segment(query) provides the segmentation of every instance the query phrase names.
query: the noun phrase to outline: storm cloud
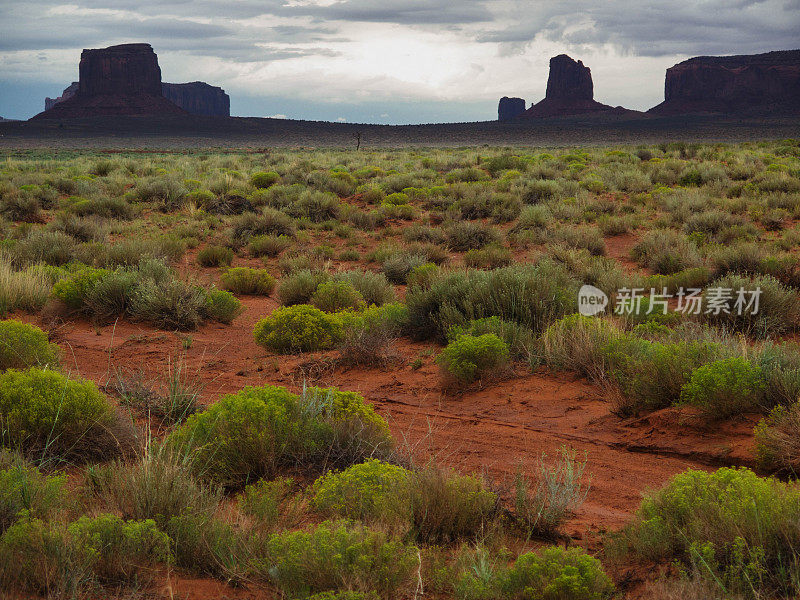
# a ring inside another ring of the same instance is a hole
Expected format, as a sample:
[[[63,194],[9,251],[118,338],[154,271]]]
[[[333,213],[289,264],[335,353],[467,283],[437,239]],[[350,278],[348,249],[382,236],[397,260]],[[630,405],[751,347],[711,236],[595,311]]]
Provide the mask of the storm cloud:
[[[76,75],[81,49],[133,42],[149,42],[158,54],[165,81],[203,80],[224,87],[231,96],[233,113],[261,116],[281,113],[293,118],[358,120],[370,122],[457,121],[492,118],[500,95],[520,95],[532,103],[543,96],[549,57],[564,51],[592,67],[598,101],[644,110],[662,100],[664,68],[693,55],[751,53],[798,47],[800,36],[800,0],[715,0],[670,2],[486,0],[239,0],[143,0],[136,3],[120,0],[33,0],[0,3],[0,116],[26,118],[41,110],[41,90],[56,96]]]

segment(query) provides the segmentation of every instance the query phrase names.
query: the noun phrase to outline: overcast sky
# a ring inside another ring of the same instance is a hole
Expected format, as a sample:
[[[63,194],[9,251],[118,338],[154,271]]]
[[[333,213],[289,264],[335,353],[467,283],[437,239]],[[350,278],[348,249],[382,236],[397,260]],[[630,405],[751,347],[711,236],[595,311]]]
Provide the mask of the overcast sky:
[[[596,101],[643,110],[663,100],[664,70],[689,56],[752,53],[800,47],[800,0],[613,1],[459,0],[404,1],[400,0],[79,0],[0,0],[0,117],[25,119],[43,110],[44,95],[55,96],[78,76],[80,50],[130,42],[150,42],[158,55],[164,82],[203,81],[223,87],[231,97],[231,114],[378,123],[407,123],[486,120],[496,118],[497,100],[504,95],[524,97],[528,105],[544,97],[549,58],[562,52],[582,61],[592,69]]]

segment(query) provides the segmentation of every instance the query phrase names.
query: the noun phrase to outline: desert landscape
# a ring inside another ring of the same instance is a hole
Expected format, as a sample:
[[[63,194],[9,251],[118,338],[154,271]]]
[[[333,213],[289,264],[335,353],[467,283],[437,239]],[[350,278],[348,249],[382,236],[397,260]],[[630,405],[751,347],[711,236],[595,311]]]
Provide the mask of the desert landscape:
[[[574,3],[361,3],[356,0],[267,3],[159,3],[159,7],[36,2],[1,9],[0,94],[0,123],[0,599],[108,600],[767,600],[800,598],[800,50],[795,49],[798,9],[743,3],[718,24],[713,6],[585,6]]]

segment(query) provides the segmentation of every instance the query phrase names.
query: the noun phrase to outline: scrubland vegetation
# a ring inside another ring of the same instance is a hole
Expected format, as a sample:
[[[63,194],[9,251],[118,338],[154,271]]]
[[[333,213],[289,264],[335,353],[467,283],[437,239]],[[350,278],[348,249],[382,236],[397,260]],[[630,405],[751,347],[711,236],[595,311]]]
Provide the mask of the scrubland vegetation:
[[[596,599],[625,596],[629,582],[619,575],[619,563],[667,575],[650,577],[648,594],[665,598],[792,598],[800,595],[800,488],[796,482],[800,457],[800,141],[782,141],[733,145],[668,144],[608,149],[471,148],[450,150],[201,152],[181,154],[10,153],[0,166],[0,591],[13,597],[147,597],[170,572],[272,590],[278,597],[350,600],[428,596],[466,600]],[[248,344],[279,361],[297,353],[327,360],[336,368],[387,371],[403,366],[398,344],[423,344],[432,352],[444,404],[513,379],[573,374],[597,385],[618,420],[677,410],[706,427],[755,418],[753,470],[737,466],[679,473],[662,489],[648,490],[629,524],[588,549],[568,543],[565,526],[592,486],[586,457],[554,440],[551,452],[508,482],[454,469],[447,462],[414,454],[362,394],[331,385],[251,386],[201,402],[201,390],[176,361],[161,397],[117,371],[113,383],[81,379],[51,335],[56,324],[87,321],[98,327],[127,320],[155,330],[191,332],[206,327],[227,327],[258,306]],[[584,284],[608,296],[608,310],[594,317],[577,314]],[[758,309],[742,312],[738,292],[758,290]],[[705,305],[697,311],[679,310],[688,290]],[[613,312],[633,299],[638,310]]]

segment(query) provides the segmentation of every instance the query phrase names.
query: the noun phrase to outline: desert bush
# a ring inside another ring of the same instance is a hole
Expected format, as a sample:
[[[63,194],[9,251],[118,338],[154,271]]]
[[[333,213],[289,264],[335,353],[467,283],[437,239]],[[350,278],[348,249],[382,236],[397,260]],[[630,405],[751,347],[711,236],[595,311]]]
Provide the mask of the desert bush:
[[[792,404],[786,405],[779,405],[773,408],[769,415],[761,420],[755,428],[756,454],[759,466],[767,470],[788,473],[796,477],[800,472],[800,399]]]
[[[336,467],[346,467],[369,456],[380,457],[391,452],[392,444],[386,424],[358,394],[331,389],[310,388],[300,397],[279,387],[266,386],[258,388],[248,387],[236,394],[226,396],[202,412],[193,415],[168,437],[170,445],[192,455],[194,469],[202,476],[230,486],[239,486],[263,477],[272,478],[285,468],[301,468],[314,472]]]
[[[359,525],[351,525],[341,522],[327,522],[303,530],[278,534],[269,540],[264,558],[255,560],[253,567],[256,573],[266,576],[285,593],[295,597],[306,597],[313,593],[342,589],[377,593],[382,599],[401,597],[411,590],[414,575],[419,565],[416,548],[391,539],[385,533],[371,530]]]
[[[295,495],[291,492],[295,483],[293,479],[288,477],[280,477],[269,481],[261,480],[246,486],[239,498],[239,508],[243,513],[256,519],[260,525],[272,529],[283,529],[287,526],[295,526],[305,518],[306,501],[302,494]]]
[[[758,338],[765,338],[796,330],[800,324],[800,302],[797,292],[788,288],[771,276],[751,276],[731,274],[711,282],[704,292],[704,300],[705,310],[702,316],[706,321],[724,328]],[[709,301],[713,296],[717,302],[720,311],[709,310]],[[753,291],[758,294],[757,313],[755,304],[750,305]],[[730,293],[719,295],[715,290],[730,290]]]
[[[672,230],[653,230],[646,233],[631,251],[632,258],[641,265],[647,267],[657,274],[670,275],[691,268],[700,266],[702,262],[699,252],[694,244],[684,236]]]
[[[398,284],[406,283],[408,275],[416,268],[429,262],[428,257],[423,254],[406,251],[401,251],[390,256],[382,263],[381,268],[384,275],[390,282]]]
[[[248,212],[231,218],[231,230],[230,235],[232,244],[237,248],[248,244],[251,239],[260,236],[270,235],[279,236],[284,235],[293,236],[295,232],[294,220],[286,214],[276,209],[265,208],[259,213]]]
[[[487,271],[457,271],[445,274],[432,281],[429,287],[414,286],[407,291],[406,300],[408,306],[411,332],[421,338],[438,337],[442,340],[451,326],[464,325],[472,320],[496,316],[506,321],[518,323],[538,333],[558,318],[576,311],[579,284],[562,265],[558,265],[550,261],[542,261],[534,265],[514,266]]]
[[[197,255],[197,260],[198,264],[204,267],[213,267],[228,266],[232,263],[234,256],[234,251],[227,247],[223,246],[210,245],[200,250]]]
[[[273,171],[267,172],[260,171],[252,174],[250,178],[250,182],[252,186],[258,189],[265,189],[275,184],[280,178],[279,174]]]
[[[221,489],[198,481],[193,472],[192,455],[159,441],[149,439],[137,461],[124,461],[118,460],[106,465],[92,467],[87,470],[87,481],[91,490],[99,499],[102,506],[122,515],[126,519],[153,519],[161,529],[165,527],[171,518],[182,515],[197,515],[208,517],[213,515],[221,500]]]
[[[202,314],[204,316],[225,324],[230,324],[244,310],[240,303],[231,292],[212,288],[205,293],[205,299]]]
[[[101,582],[118,582],[146,584],[151,580],[153,567],[160,563],[169,563],[171,559],[169,536],[157,528],[153,520],[135,521],[125,521],[118,516],[110,514],[102,514],[95,517],[83,516],[69,526],[68,533],[74,544],[91,549],[96,558],[93,568],[94,573]]]
[[[56,372],[35,368],[26,371],[8,370],[0,375],[0,441],[3,446],[16,449],[28,456],[37,458],[52,457],[65,458],[78,457],[90,452],[112,420],[112,407],[91,381],[71,380]]]
[[[789,405],[800,399],[800,348],[787,342],[777,343],[767,342],[760,347],[752,361],[759,366],[765,383],[764,404],[765,409],[778,405]]]
[[[277,293],[278,298],[283,305],[289,306],[303,304],[307,304],[320,284],[330,279],[330,277],[327,273],[303,269],[295,272],[288,276],[281,278],[278,288]]]
[[[334,194],[307,189],[300,196],[297,200],[285,209],[290,216],[297,218],[303,218],[315,223],[320,223],[332,219],[337,219],[341,211],[339,199]]]
[[[602,233],[596,226],[588,226],[566,227],[562,226],[550,230],[547,238],[556,243],[565,245],[570,248],[582,248],[587,250],[594,256],[600,256],[604,255],[606,251]]]
[[[367,305],[374,305],[378,306],[395,301],[395,295],[394,289],[384,274],[370,271],[363,271],[353,270],[351,271],[345,271],[335,274],[334,279],[340,281],[346,281],[356,289],[361,295]]]
[[[48,595],[55,598],[62,597],[73,598],[85,593],[94,580],[94,565],[98,557],[92,548],[76,543],[68,533],[66,526],[60,523],[51,524],[40,519],[23,519],[8,528],[0,539],[0,581],[4,590],[13,591],[25,595]]]
[[[0,371],[7,369],[22,369],[34,366],[45,367],[58,365],[60,351],[57,345],[49,343],[47,334],[37,327],[14,319],[0,321]]]
[[[589,482],[584,483],[583,478],[586,462],[577,460],[577,453],[563,446],[559,451],[555,462],[547,464],[545,454],[541,457],[533,477],[526,476],[520,465],[515,475],[513,496],[514,514],[518,522],[528,534],[553,535],[564,523],[571,513],[583,503],[589,491]]]
[[[765,389],[761,368],[740,357],[731,357],[703,365],[694,370],[689,380],[682,388],[680,398],[682,403],[698,407],[705,413],[714,418],[724,418],[757,408],[761,402]]]
[[[206,514],[187,512],[171,518],[164,529],[169,536],[176,565],[191,572],[223,579],[234,585],[242,583],[247,575],[247,561],[255,546],[260,548],[260,533],[253,534],[249,539],[244,531],[221,518]]]
[[[363,463],[352,466],[338,473],[329,472],[315,481],[311,490],[313,507],[323,514],[357,520],[367,520],[391,522],[395,520],[408,521],[409,517],[407,504],[409,480],[409,472],[404,468],[377,460],[370,459]]]
[[[606,350],[611,342],[622,334],[611,323],[603,319],[573,314],[556,321],[546,329],[541,338],[541,347],[544,360],[551,368],[559,370],[573,370],[598,382],[606,379],[613,365]]]
[[[359,310],[363,308],[365,304],[363,296],[347,281],[329,281],[320,283],[310,299],[310,304],[323,311],[328,312],[336,312],[344,310]]]
[[[411,478],[409,503],[411,507],[413,533],[420,542],[433,544],[450,542],[462,539],[474,538],[488,531],[498,511],[498,499],[496,494],[487,490],[481,478],[473,475],[461,475],[452,470],[444,469],[431,463],[413,471]]]
[[[453,341],[462,335],[467,334],[473,336],[479,336],[485,334],[494,334],[505,342],[509,349],[510,356],[514,358],[529,361],[533,360],[536,349],[537,341],[532,331],[526,327],[495,316],[471,321],[463,326],[452,326],[447,333],[447,341]]]
[[[634,336],[622,336],[611,341],[603,350],[607,364],[611,365],[609,373],[610,380],[616,385],[623,398],[619,399],[617,411],[624,414],[636,413],[640,410],[655,410],[675,404],[680,400],[683,387],[689,380],[696,369],[723,356],[723,350],[717,343],[706,341],[653,342]]]
[[[538,553],[530,552],[520,555],[509,569],[501,575],[499,585],[503,598],[514,600],[525,600],[529,598],[541,598],[545,600],[554,600],[565,598],[572,600],[600,600],[611,597],[614,590],[613,582],[605,573],[599,560],[586,554],[584,550],[579,548],[564,549],[559,547],[549,547]]]
[[[146,277],[136,288],[130,301],[130,314],[133,319],[148,322],[160,328],[168,330],[190,330],[195,329],[202,323],[207,305],[207,294],[203,289],[190,283],[175,279],[159,282]]]
[[[510,250],[502,246],[491,244],[479,250],[469,250],[464,255],[464,263],[466,267],[473,268],[481,268],[492,269],[507,266],[511,264],[513,260]]]
[[[224,289],[236,294],[249,295],[261,295],[268,296],[273,292],[276,284],[275,280],[266,269],[258,269],[243,267],[236,267],[227,270],[220,278],[221,285]]]
[[[466,221],[459,221],[446,228],[447,242],[451,250],[458,252],[463,252],[474,249],[480,249],[492,243],[500,243],[500,237],[498,232],[489,226],[483,224]]]
[[[0,535],[24,514],[25,518],[47,519],[68,507],[68,493],[65,475],[48,476],[41,473],[37,468],[27,464],[21,459],[9,468],[0,470]]]
[[[88,199],[77,197],[71,197],[66,204],[65,209],[68,213],[83,217],[91,215],[110,219],[131,220],[135,215],[135,208],[123,198],[118,198],[100,197]]]
[[[729,593],[741,593],[749,596],[794,595],[798,593],[797,563],[798,531],[789,524],[796,521],[800,512],[798,492],[794,486],[772,479],[761,478],[746,468],[721,468],[713,473],[691,469],[676,476],[662,489],[648,494],[642,502],[632,523],[622,530],[619,541],[622,550],[648,560],[677,559],[686,565],[696,565],[700,574]]]
[[[395,303],[390,303],[380,306],[371,305],[350,322],[345,329],[343,341],[339,344],[340,360],[347,364],[381,366],[386,365],[395,355],[393,348],[394,342],[406,328],[408,323],[408,313],[406,308],[403,304]]]
[[[280,235],[261,235],[250,238],[248,245],[248,252],[253,256],[261,257],[265,256],[269,257],[273,257],[277,256],[291,245],[291,237],[285,234]]]
[[[72,237],[58,231],[34,230],[24,238],[19,240],[9,248],[9,254],[15,264],[25,266],[40,263],[57,266],[64,265],[73,260],[75,254],[76,242]]]
[[[337,315],[326,313],[313,306],[301,304],[275,309],[269,316],[259,321],[254,328],[254,336],[256,343],[269,349],[280,353],[307,352],[331,348],[341,340],[344,332],[341,318]]]
[[[1,253],[0,256],[0,317],[4,316],[7,312],[19,309],[29,311],[37,310],[43,307],[50,295],[52,284],[48,278],[35,270],[21,271],[16,271]]]
[[[446,375],[453,378],[460,383],[470,383],[489,375],[501,372],[508,367],[509,357],[509,349],[507,344],[495,334],[488,333],[477,336],[467,335],[461,335],[448,344],[436,360]]]

